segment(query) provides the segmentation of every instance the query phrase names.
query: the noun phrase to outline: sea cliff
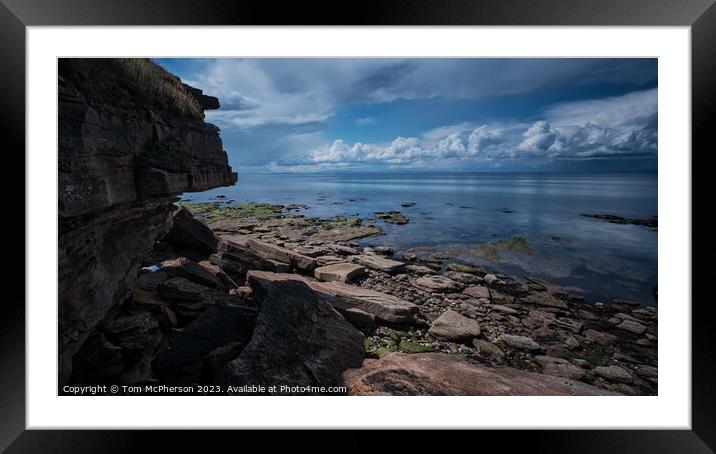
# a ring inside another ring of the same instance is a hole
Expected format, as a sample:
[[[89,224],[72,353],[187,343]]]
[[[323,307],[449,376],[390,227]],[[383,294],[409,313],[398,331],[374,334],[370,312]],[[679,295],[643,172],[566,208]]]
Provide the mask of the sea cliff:
[[[72,357],[109,314],[125,301],[132,290],[140,263],[157,240],[169,231],[176,208],[173,204],[178,194],[234,184],[238,176],[231,171],[217,127],[203,121],[203,109],[218,107],[218,100],[186,86],[177,78],[150,61],[142,59],[61,59],[59,63],[58,152],[59,266],[59,354],[60,382],[65,382],[71,374]]]

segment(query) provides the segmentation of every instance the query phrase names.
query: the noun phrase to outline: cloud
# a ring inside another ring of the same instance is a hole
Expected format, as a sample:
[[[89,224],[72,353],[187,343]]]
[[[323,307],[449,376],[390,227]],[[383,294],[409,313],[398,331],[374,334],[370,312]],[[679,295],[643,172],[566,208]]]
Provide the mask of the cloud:
[[[449,161],[453,163],[513,161],[536,159],[590,159],[602,157],[653,155],[657,152],[656,89],[611,98],[565,103],[546,109],[543,119],[528,123],[520,122],[485,124],[463,123],[438,127],[425,132],[418,137],[398,137],[387,143],[355,143],[351,145],[339,139],[294,156],[286,165],[295,166],[303,161],[322,168],[343,167],[352,164],[394,165],[410,166]],[[275,162],[274,167],[279,168],[283,163]]]
[[[471,132],[468,138],[467,149],[470,155],[474,156],[481,152],[482,149],[483,153],[488,147],[503,143],[506,139],[506,131],[504,128],[496,127],[489,127],[486,125],[482,125]]]
[[[633,92],[626,95],[602,99],[581,101],[559,104],[547,110],[544,115],[552,123],[556,125],[585,125],[589,123],[601,127],[618,127],[643,125],[653,121],[657,114],[658,109],[657,88]]]
[[[376,122],[376,118],[374,117],[360,117],[354,122],[358,125],[367,125],[372,124]]]
[[[569,82],[580,83],[598,76],[600,81],[608,80],[617,83],[643,83],[655,77],[655,61],[651,59],[434,59],[285,59],[259,58],[255,59],[219,59],[208,61],[204,70],[191,76],[192,83],[222,100],[222,109],[218,112],[210,112],[208,118],[223,128],[240,128],[249,129],[269,124],[277,125],[310,123],[318,126],[332,117],[339,106],[354,102],[373,103],[387,103],[398,99],[421,100],[439,97],[469,99],[485,96],[514,95]]]
[[[542,152],[550,148],[554,143],[558,134],[554,131],[549,123],[545,121],[537,121],[528,129],[523,134],[524,140],[519,144],[517,148],[524,151]]]
[[[592,159],[603,157],[654,156],[657,149],[657,89],[640,90],[646,84],[652,86],[656,79],[657,59],[268,59],[217,59],[178,61],[173,64],[186,69],[181,78],[220,99],[222,108],[207,112],[207,120],[219,126],[233,166],[270,169],[319,170],[357,166],[410,167],[468,166],[485,162],[492,166],[513,162]],[[542,106],[546,99],[568,99],[593,93],[598,83],[598,89],[627,95]]]

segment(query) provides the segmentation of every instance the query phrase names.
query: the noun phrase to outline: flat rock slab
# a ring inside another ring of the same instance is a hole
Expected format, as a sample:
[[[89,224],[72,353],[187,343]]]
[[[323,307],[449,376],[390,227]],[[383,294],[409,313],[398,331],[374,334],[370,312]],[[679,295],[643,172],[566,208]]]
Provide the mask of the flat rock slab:
[[[532,352],[542,350],[542,347],[536,342],[532,338],[524,336],[507,334],[503,334],[500,338],[504,343],[516,349],[521,350]]]
[[[452,293],[461,291],[464,287],[464,285],[447,277],[438,275],[428,275],[419,278],[416,282],[416,285],[428,291],[433,292]]]
[[[407,265],[406,268],[408,272],[418,275],[423,275],[434,274],[437,272],[436,271],[424,266],[416,265]]]
[[[481,285],[474,286],[468,287],[463,291],[464,294],[474,298],[483,298],[490,299],[490,294],[489,289]]]
[[[366,267],[371,269],[388,273],[396,273],[404,270],[405,264],[401,262],[390,259],[373,254],[365,254],[357,256],[353,256],[352,260]]]
[[[296,253],[309,257],[314,257],[314,258],[319,256],[324,255],[328,252],[325,249],[307,246],[303,246],[295,249]]]
[[[475,320],[465,317],[454,311],[448,310],[435,320],[428,332],[432,335],[444,339],[456,341],[466,341],[480,336],[480,326]]]
[[[624,319],[621,323],[616,326],[616,328],[628,331],[634,334],[639,335],[646,331],[647,327],[641,323],[637,321],[629,319]]]
[[[494,367],[472,362],[463,356],[439,353],[406,354],[398,353],[389,353],[378,360],[370,359],[364,361],[363,367],[346,371],[343,376],[350,395],[424,395],[475,396],[489,395],[502,396],[515,395],[519,396],[540,395],[616,395],[605,390],[583,383],[567,379],[501,366]]]
[[[448,271],[444,273],[444,276],[449,278],[455,281],[468,285],[473,285],[478,284],[483,280],[477,276],[473,274],[469,273],[454,271]]]
[[[414,316],[418,309],[416,305],[394,296],[340,282],[317,282],[299,275],[258,271],[248,271],[246,280],[251,281],[251,276],[278,281],[283,280],[299,280],[307,284],[314,292],[336,298],[343,303],[374,315],[377,321],[392,323],[404,323],[412,321]]]
[[[620,383],[628,384],[633,382],[632,376],[624,368],[614,365],[606,367],[604,366],[595,367],[594,372],[598,375],[608,380]]]
[[[327,246],[327,247],[336,253],[344,255],[357,255],[358,251],[354,248],[347,246],[335,244],[331,244]]]
[[[330,282],[326,283],[316,283],[311,285],[312,289],[317,292],[323,293],[337,297],[362,310],[369,313],[374,314],[377,320],[392,323],[402,323],[411,322],[418,309],[416,305],[391,295],[339,282]]]
[[[586,330],[583,335],[589,340],[600,345],[607,346],[614,343],[618,339],[617,336],[607,333],[599,331],[593,330]]]
[[[351,263],[339,263],[316,268],[314,271],[314,275],[317,279],[325,282],[336,281],[347,283],[359,276],[365,274],[365,269],[359,265]]]
[[[162,271],[166,272],[171,277],[182,277],[199,284],[211,287],[217,287],[219,283],[218,277],[203,266],[184,257],[180,257],[175,259],[163,261],[160,266]]]
[[[231,247],[239,251],[243,249],[255,254],[264,259],[289,264],[297,269],[305,271],[309,271],[315,268],[316,264],[316,259],[299,253],[295,251],[250,237],[243,235],[227,235],[222,237],[222,240],[226,241]]]
[[[545,294],[534,294],[523,298],[520,300],[524,303],[548,307],[552,307],[565,310],[569,308],[568,304],[564,301],[555,298],[549,295]]]
[[[269,259],[281,262],[289,263],[300,270],[309,270],[315,267],[315,259],[276,245],[251,238],[247,243],[250,249]]]

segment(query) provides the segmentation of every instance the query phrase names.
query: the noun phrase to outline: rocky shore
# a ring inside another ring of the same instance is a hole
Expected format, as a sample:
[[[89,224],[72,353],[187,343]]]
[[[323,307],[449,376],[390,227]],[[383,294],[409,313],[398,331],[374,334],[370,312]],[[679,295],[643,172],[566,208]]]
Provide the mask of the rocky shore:
[[[293,386],[344,385],[348,394],[405,395],[601,395],[605,394],[648,395],[657,394],[657,310],[624,300],[596,304],[536,278],[518,279],[464,263],[385,247],[360,247],[357,239],[381,234],[379,221],[344,217],[308,218],[300,214],[297,206],[250,204],[234,206],[219,202],[182,204],[169,235],[157,244],[148,258],[122,314],[105,323],[104,334],[77,355],[80,362],[96,364],[97,358],[111,358],[116,364],[87,370],[92,376],[74,375],[77,382],[122,380],[136,383],[217,384],[223,387],[279,383]],[[120,358],[129,349],[141,352],[138,357],[144,367],[130,367]],[[116,372],[120,374],[97,376],[97,370]]]
[[[209,203],[179,202],[177,194],[233,184],[237,175],[231,171],[216,127],[203,122],[203,110],[219,107],[218,100],[188,86],[148,60],[127,63],[110,60],[60,62],[59,393],[68,385],[150,385],[193,386],[196,394],[499,395],[652,395],[657,393],[657,310],[628,301],[592,302],[532,276],[517,277],[458,261],[452,251],[396,250],[388,246],[363,247],[357,240],[381,235],[384,222],[400,228],[411,221],[398,210],[377,212],[369,219],[345,216],[312,219],[301,214],[301,205],[236,204],[222,196]],[[476,253],[491,256],[505,249],[532,254],[526,240],[515,236],[476,248]],[[161,102],[153,97],[158,90],[169,94]]]

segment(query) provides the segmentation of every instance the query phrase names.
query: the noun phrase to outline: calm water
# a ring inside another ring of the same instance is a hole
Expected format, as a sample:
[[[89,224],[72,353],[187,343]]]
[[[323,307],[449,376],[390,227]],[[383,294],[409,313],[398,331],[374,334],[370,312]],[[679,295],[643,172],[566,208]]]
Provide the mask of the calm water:
[[[292,174],[240,175],[238,185],[184,196],[194,201],[216,200],[216,195],[224,195],[234,203],[257,202],[310,205],[303,213],[308,216],[353,215],[369,218],[375,211],[398,210],[407,215],[411,221],[406,225],[398,226],[379,223],[387,235],[362,239],[364,245],[390,244],[398,251],[425,245],[440,250],[458,250],[462,261],[485,265],[518,276],[526,274],[545,278],[583,294],[591,301],[606,301],[616,298],[626,298],[653,305],[652,288],[657,285],[657,232],[641,226],[614,224],[581,216],[582,213],[608,213],[630,218],[646,218],[657,215],[657,176],[652,174],[346,174],[339,175]],[[469,252],[473,247],[516,235],[524,237],[529,243],[533,254],[500,250],[498,261],[490,262]],[[405,202],[416,203],[412,208],[400,207]]]

